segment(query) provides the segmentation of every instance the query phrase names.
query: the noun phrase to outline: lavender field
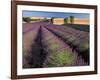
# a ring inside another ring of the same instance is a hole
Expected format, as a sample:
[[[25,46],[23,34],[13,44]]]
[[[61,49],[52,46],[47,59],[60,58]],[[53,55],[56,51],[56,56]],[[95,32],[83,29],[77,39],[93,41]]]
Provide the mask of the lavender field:
[[[89,65],[89,32],[77,30],[66,26],[61,25],[57,25],[51,24],[47,22],[43,21],[38,21],[40,22],[28,23],[23,23],[23,68],[42,68],[55,67],[59,67],[76,66],[85,66]]]

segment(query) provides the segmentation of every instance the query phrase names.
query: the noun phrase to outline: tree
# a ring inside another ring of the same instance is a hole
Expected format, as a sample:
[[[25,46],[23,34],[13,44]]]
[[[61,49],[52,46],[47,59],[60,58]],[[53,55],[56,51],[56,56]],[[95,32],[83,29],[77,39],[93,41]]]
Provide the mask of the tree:
[[[31,18],[27,17],[23,17],[23,21],[27,22],[28,24],[31,20]]]
[[[54,17],[51,17],[51,23],[53,24]]]
[[[68,17],[64,18],[64,24],[67,24],[68,22],[68,18],[66,18]]]
[[[74,22],[74,16],[70,16],[70,23],[73,24]]]

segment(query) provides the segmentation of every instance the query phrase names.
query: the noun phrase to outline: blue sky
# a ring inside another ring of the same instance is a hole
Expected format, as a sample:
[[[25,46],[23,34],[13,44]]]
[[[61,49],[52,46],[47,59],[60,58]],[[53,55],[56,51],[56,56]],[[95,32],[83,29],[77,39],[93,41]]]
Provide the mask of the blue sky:
[[[56,17],[63,18],[71,16],[74,16],[76,18],[89,18],[89,14],[85,13],[74,13],[60,12],[52,12],[38,11],[29,11],[23,10],[22,14],[24,18],[25,17],[33,17],[31,16],[36,17]]]

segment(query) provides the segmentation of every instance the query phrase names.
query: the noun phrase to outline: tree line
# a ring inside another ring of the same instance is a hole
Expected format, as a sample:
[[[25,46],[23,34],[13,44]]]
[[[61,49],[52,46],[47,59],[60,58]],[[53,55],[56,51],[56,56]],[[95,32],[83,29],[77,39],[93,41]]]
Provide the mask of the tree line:
[[[50,20],[46,18],[42,19],[32,19],[29,17],[23,17],[23,21],[28,23],[32,21],[48,21]],[[70,23],[73,24],[74,22],[74,16],[68,16],[70,17],[65,17],[64,20],[64,24]],[[53,20],[57,17],[51,17],[50,21],[53,25]]]

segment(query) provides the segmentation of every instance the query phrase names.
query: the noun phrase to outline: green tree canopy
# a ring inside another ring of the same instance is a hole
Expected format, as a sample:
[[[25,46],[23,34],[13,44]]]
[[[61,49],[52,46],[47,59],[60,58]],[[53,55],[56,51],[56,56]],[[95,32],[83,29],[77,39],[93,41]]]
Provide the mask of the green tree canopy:
[[[28,23],[32,20],[31,19],[30,17],[23,17],[23,21],[24,21]]]
[[[74,16],[70,16],[70,23],[73,24],[74,22]]]

